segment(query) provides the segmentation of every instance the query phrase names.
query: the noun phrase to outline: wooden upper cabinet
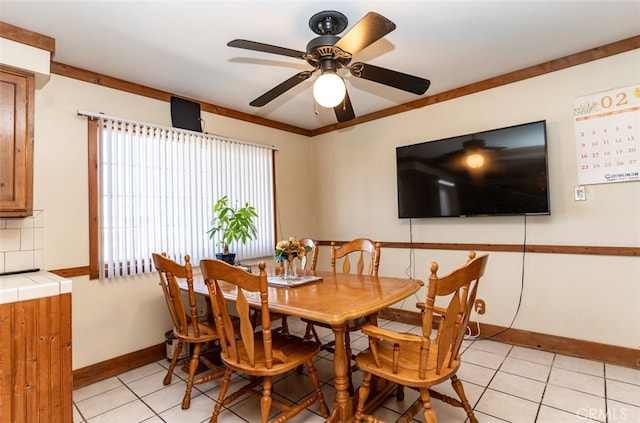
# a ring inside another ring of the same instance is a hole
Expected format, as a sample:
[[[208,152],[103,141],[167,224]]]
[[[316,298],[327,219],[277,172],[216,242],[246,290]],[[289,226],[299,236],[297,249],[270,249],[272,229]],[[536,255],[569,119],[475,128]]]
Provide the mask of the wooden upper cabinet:
[[[30,73],[0,65],[0,217],[23,217],[32,215],[33,205],[33,137],[34,103],[34,75]]]

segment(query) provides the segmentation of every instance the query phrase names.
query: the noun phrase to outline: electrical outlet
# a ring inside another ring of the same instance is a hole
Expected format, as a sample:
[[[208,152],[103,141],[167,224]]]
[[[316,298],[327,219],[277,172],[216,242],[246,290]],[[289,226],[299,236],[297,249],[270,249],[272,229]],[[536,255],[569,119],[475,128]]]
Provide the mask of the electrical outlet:
[[[584,186],[576,186],[574,190],[574,197],[575,201],[585,201],[586,199],[586,190]]]
[[[486,311],[486,306],[485,301],[481,299],[477,299],[474,304],[475,310],[478,314],[484,314]]]

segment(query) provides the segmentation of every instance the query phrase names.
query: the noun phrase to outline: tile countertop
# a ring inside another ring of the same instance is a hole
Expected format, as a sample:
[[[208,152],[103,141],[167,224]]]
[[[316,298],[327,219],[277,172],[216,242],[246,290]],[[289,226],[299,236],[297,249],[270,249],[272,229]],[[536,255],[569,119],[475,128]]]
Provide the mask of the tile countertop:
[[[72,291],[72,281],[52,273],[44,271],[0,276],[0,304],[6,303],[10,303],[69,293]]]

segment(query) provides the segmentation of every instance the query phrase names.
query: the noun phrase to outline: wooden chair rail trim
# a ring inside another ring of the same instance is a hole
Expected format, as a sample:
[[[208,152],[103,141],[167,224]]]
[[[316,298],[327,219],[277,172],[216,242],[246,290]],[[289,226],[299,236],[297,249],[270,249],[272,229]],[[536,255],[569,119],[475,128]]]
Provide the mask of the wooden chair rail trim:
[[[67,268],[52,270],[48,271],[62,277],[68,278],[73,277],[89,275],[89,266],[80,266],[82,267]]]
[[[640,257],[640,247],[608,246],[581,246],[559,245],[525,245],[524,252],[531,253],[565,254],[576,255],[594,255],[617,256]],[[523,253],[523,246],[518,244],[485,244],[463,243],[418,243],[396,242],[380,242],[382,248],[414,249],[437,250],[456,250],[492,252],[514,252]],[[50,270],[50,272],[63,277],[76,277],[89,275],[89,266],[80,266],[82,267],[65,268]],[[317,244],[323,246],[330,246],[332,241],[317,241]],[[337,245],[348,241],[336,241]]]
[[[533,332],[524,330],[480,323],[480,339],[489,338],[496,341],[514,345],[582,358],[633,368],[640,369],[640,350],[636,349],[599,343],[589,341]],[[379,313],[379,318],[415,325],[421,325],[421,314],[415,311],[387,308]],[[475,329],[477,322],[469,322],[470,326]],[[438,321],[434,321],[435,326]]]
[[[415,249],[442,250],[457,250],[495,252],[516,252],[562,254],[587,255],[635,256],[640,258],[640,247],[610,246],[582,246],[560,245],[539,245],[505,244],[452,243],[420,243],[398,242],[380,242],[382,248]],[[318,241],[318,244],[324,246],[330,246],[332,241]],[[348,241],[336,241],[337,245]]]

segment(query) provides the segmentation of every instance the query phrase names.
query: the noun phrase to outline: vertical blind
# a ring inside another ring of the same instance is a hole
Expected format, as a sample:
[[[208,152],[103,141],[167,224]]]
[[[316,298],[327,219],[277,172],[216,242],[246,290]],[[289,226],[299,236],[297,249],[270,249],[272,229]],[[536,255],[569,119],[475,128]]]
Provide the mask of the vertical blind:
[[[231,245],[230,250],[236,253],[238,260],[267,256],[273,253],[274,240],[273,173],[272,147],[257,145],[210,135],[112,118],[101,118],[98,149],[100,262],[101,276],[110,278],[154,271],[150,257],[152,252],[166,252],[169,257],[179,262],[188,254],[196,267],[201,258],[213,257],[221,250],[216,239],[210,239],[208,231],[214,205],[218,198],[227,195],[232,205],[242,206],[246,202],[255,207],[258,217],[256,223],[258,238],[247,243]]]

